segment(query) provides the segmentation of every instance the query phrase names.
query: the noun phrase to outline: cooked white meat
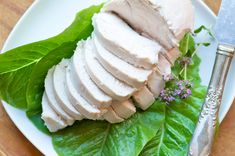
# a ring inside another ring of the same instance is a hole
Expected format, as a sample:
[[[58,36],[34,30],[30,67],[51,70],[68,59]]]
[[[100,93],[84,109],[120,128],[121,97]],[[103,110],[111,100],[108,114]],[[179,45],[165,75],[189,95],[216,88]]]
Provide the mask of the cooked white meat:
[[[112,107],[109,107],[107,112],[105,113],[103,117],[104,117],[104,119],[111,123],[119,123],[124,121],[124,119],[118,116],[115,111],[114,111]]]
[[[166,53],[163,53],[163,54],[172,65],[174,65],[175,61],[179,58],[181,54],[178,48],[179,47],[176,47],[172,49]]]
[[[107,71],[106,71],[96,58],[95,48],[94,44],[92,40],[87,40],[84,52],[85,56],[86,66],[86,68],[91,78],[96,84],[99,87],[106,93],[112,97],[116,100],[121,101],[123,101],[129,98],[136,90],[128,85],[120,81],[113,76]]]
[[[153,104],[164,88],[166,82],[170,77],[172,73],[171,68],[180,56],[179,46],[179,42],[185,34],[193,29],[194,23],[194,9],[191,0],[111,0],[104,5],[101,12],[93,16],[92,23],[94,30],[90,38],[78,42],[74,55],[71,59],[64,59],[55,67],[53,67],[49,70],[45,80],[45,90],[42,100],[42,106],[43,112],[41,117],[50,131],[54,132],[71,125],[77,120],[87,119],[96,120],[105,120],[111,123],[119,123],[131,117],[136,111],[136,107],[146,110]]]
[[[145,110],[147,109],[153,104],[155,100],[154,96],[149,90],[147,87],[142,87],[144,88],[134,94],[133,97],[134,101],[135,99],[136,105],[136,106],[142,108],[140,109]]]
[[[162,89],[164,89],[165,85],[165,80],[164,82],[163,77],[157,69],[154,69],[155,73],[154,71],[153,73],[150,77],[148,81],[148,85],[147,85],[150,91],[151,91],[155,98],[157,98],[159,95]]]
[[[54,88],[53,83],[53,75],[55,67],[52,67],[48,72],[48,73],[45,80],[45,92],[48,98],[49,104],[57,114],[63,118],[68,125],[72,125],[73,124],[75,120],[62,109],[59,103],[56,99],[55,96]]]
[[[171,63],[162,55],[164,54],[159,54],[158,58],[159,56],[159,61],[157,66],[159,71],[161,72],[159,73],[163,76],[166,76],[171,74]]]
[[[85,100],[79,93],[77,89],[81,86],[75,86],[75,81],[72,77],[71,73],[71,69],[69,68],[67,68],[66,71],[66,87],[68,91],[68,96],[71,101],[76,109],[83,115],[87,118],[93,120],[95,120],[99,118],[103,115],[104,111],[99,109],[94,105],[92,105]]]
[[[194,24],[194,8],[191,0],[151,0],[149,1],[153,1],[154,5],[160,7],[160,11],[162,15],[168,22],[169,27],[174,33],[174,34],[178,40],[181,40],[186,32],[189,32],[193,30]]]
[[[160,8],[160,6],[156,5],[153,0],[112,0],[105,5],[103,10],[106,11],[111,11],[116,13],[135,29],[138,32],[143,35],[153,39],[159,42],[164,48],[168,50],[174,48],[177,44],[176,38],[175,37],[173,33],[169,28],[169,22],[165,19],[161,13]],[[177,7],[174,8],[178,8],[178,4]],[[177,13],[178,14],[181,12]],[[176,21],[179,22],[181,21]]]
[[[100,89],[97,86],[91,79],[88,74],[85,68],[84,48],[85,42],[86,41],[80,41],[78,44],[78,45],[73,57],[72,58],[72,63],[71,67],[73,71],[72,75],[74,75],[74,86],[77,90],[79,94],[83,96],[89,103],[96,105],[100,108],[107,108],[111,105],[112,99],[111,97],[106,94]]]
[[[66,127],[67,125],[60,116],[57,115],[55,111],[51,108],[49,104],[48,99],[45,93],[44,92],[42,99],[42,109],[43,113],[42,113],[41,117],[44,121],[46,126],[49,130],[51,132],[55,132]]]
[[[104,68],[114,76],[120,80],[125,82],[133,87],[137,88],[137,89],[144,86],[146,81],[148,80],[148,78],[152,72],[152,70],[147,70],[140,68],[138,68],[124,61],[118,57],[114,55],[103,47],[98,40],[94,34],[93,36],[93,40],[95,44],[97,54],[97,58]]]
[[[111,106],[118,116],[124,119],[127,119],[131,117],[136,111],[136,109],[132,101],[131,100],[127,100],[123,102],[113,102]]]
[[[93,16],[93,21],[94,31],[96,35],[104,47],[114,54],[127,62],[136,66],[137,67],[142,67],[146,69],[151,69],[158,61],[157,56],[160,51],[161,51],[162,47],[157,43],[147,38],[142,36],[137,33],[132,29],[122,20],[117,16],[115,14],[109,13],[100,13]]]
[[[83,119],[83,115],[77,110],[76,109],[70,101],[67,94],[68,94],[66,88],[66,74],[65,70],[68,66],[68,60],[64,60],[66,59],[62,60],[55,68],[55,70],[53,76],[53,82],[54,86],[55,96],[57,100],[58,101],[59,101],[61,107],[70,115],[75,119],[77,120],[81,120]]]

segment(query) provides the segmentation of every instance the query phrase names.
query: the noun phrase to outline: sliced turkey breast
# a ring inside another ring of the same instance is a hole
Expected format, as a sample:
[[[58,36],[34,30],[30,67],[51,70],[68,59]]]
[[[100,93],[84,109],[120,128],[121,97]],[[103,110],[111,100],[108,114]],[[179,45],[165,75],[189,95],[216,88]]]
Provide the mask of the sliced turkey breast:
[[[118,116],[115,111],[114,111],[112,107],[109,107],[107,112],[105,113],[103,117],[104,117],[104,119],[111,123],[119,123],[124,121],[124,119]]]
[[[147,38],[142,36],[137,33],[132,29],[122,20],[117,16],[115,14],[109,13],[100,13],[93,16],[93,21],[94,31],[96,35],[104,47],[117,56],[129,63],[137,67],[142,67],[146,69],[150,69],[158,62],[157,57],[158,53],[161,51],[162,47],[157,43]]]
[[[176,60],[181,56],[181,52],[180,52],[178,47],[176,47],[172,49],[166,53],[163,53],[164,56],[171,64],[173,66]]]
[[[96,120],[102,116],[104,112],[104,110],[102,110],[98,109],[95,105],[92,105],[85,100],[79,93],[77,89],[80,86],[75,86],[74,79],[73,79],[71,74],[71,70],[72,69],[68,68],[66,70],[66,87],[68,91],[68,96],[75,108],[83,115],[87,118],[92,120]]]
[[[157,66],[160,74],[162,75],[163,76],[161,77],[166,76],[171,74],[171,63],[165,58],[163,54],[159,54],[158,58],[159,56],[159,61]]]
[[[143,35],[153,39],[160,43],[164,48],[168,50],[173,48],[178,45],[175,37],[173,33],[169,27],[170,21],[169,23],[161,13],[161,9],[160,6],[156,5],[153,0],[112,0],[105,5],[103,10],[105,11],[109,11],[113,12],[117,14],[122,18],[129,24],[138,32]],[[179,4],[174,7],[177,8],[180,3],[178,1]],[[180,9],[179,11],[176,15],[180,13]],[[180,20],[176,22],[181,22]]]
[[[133,87],[138,88],[143,87],[148,79],[148,78],[152,72],[151,70],[146,70],[142,68],[138,68],[124,61],[118,57],[114,55],[103,47],[100,43],[95,35],[93,35],[93,40],[95,44],[97,54],[97,58],[104,68],[114,76],[120,80],[125,82]]]
[[[83,119],[83,115],[80,114],[78,110],[76,110],[72,103],[70,101],[68,97],[68,94],[66,88],[66,74],[65,70],[68,66],[68,61],[70,60],[63,59],[55,68],[55,70],[53,76],[53,81],[55,94],[56,98],[59,102],[62,108],[70,115],[75,119],[77,120],[81,120]]]
[[[155,100],[154,96],[149,90],[147,87],[142,87],[144,88],[134,94],[133,96],[133,100],[134,99],[136,103],[135,103],[137,107],[139,107],[144,110],[148,109],[154,102]]]
[[[161,90],[165,88],[165,80],[164,82],[163,77],[157,69],[154,69],[155,72],[153,72],[148,81],[148,84],[147,85],[149,89],[156,99],[158,97],[161,91]]]
[[[113,102],[111,106],[118,116],[124,119],[127,119],[131,117],[136,111],[136,109],[132,101],[131,100],[127,100],[123,102]]]
[[[92,40],[87,40],[84,53],[85,57],[86,64],[86,68],[91,78],[96,84],[99,88],[100,88],[106,93],[112,97],[116,100],[121,101],[127,100],[136,90],[136,89],[131,87],[123,82],[120,81],[113,76],[107,71],[106,71],[96,58],[95,47]]]
[[[55,67],[52,67],[48,72],[48,73],[45,80],[45,92],[48,98],[49,106],[50,104],[51,108],[53,108],[57,114],[63,118],[68,125],[72,125],[73,124],[75,120],[66,112],[62,109],[58,101],[56,100],[55,95],[53,83],[53,75]]]
[[[72,58],[72,62],[71,69],[73,71],[72,74],[74,77],[74,86],[77,90],[79,94],[83,96],[89,103],[96,105],[100,108],[107,108],[111,105],[112,99],[111,97],[106,94],[100,89],[97,86],[91,79],[88,74],[85,68],[85,61],[84,54],[83,54],[85,42],[84,41],[80,41],[77,46],[77,48]]]
[[[46,126],[50,132],[55,132],[66,127],[67,125],[60,116],[58,116],[55,112],[50,106],[48,100],[48,99],[45,93],[43,94],[42,103],[42,113],[41,117],[44,121]]]
[[[160,11],[162,15],[168,22],[169,27],[174,33],[174,34],[178,40],[181,40],[187,31],[188,32],[189,32],[193,30],[194,24],[194,16],[195,18],[194,8],[191,0],[180,0],[180,3],[179,0],[150,0],[148,1],[152,1],[155,6],[159,6],[160,7]]]

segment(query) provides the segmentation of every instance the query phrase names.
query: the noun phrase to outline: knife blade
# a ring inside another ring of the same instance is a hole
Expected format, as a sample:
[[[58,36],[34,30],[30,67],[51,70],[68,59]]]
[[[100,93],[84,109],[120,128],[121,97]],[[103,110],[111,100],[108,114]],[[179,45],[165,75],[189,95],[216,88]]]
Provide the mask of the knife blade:
[[[235,48],[235,13],[234,15],[235,7],[235,0],[223,0],[221,6],[220,10],[214,30],[216,39],[217,39],[219,44],[217,49],[216,58],[210,82],[204,104],[203,105],[196,128],[189,146],[188,156],[209,156],[213,144],[215,132],[216,127],[218,119],[218,114],[221,103],[225,83],[229,68],[234,54]]]

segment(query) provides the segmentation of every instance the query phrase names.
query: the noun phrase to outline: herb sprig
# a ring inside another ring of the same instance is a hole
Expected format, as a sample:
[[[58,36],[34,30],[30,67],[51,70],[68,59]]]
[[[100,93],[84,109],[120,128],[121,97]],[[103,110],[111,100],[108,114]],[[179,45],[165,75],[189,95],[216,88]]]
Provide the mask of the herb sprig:
[[[167,77],[172,77],[167,83],[166,88],[162,90],[160,94],[159,99],[167,104],[169,104],[177,99],[185,99],[192,94],[191,88],[193,87],[193,83],[191,82],[192,80],[188,78],[187,73],[188,75],[188,70],[189,66],[193,64],[194,57],[195,57],[199,48],[203,46],[206,47],[210,46],[210,42],[196,42],[195,39],[202,31],[205,31],[207,36],[208,35],[214,40],[215,38],[210,28],[205,27],[207,26],[202,25],[192,33],[190,32],[186,34],[185,34],[184,38],[180,41],[180,44],[179,49],[181,53],[181,57],[175,62],[175,66],[178,66],[179,68],[178,70],[174,72],[174,69],[172,75]]]

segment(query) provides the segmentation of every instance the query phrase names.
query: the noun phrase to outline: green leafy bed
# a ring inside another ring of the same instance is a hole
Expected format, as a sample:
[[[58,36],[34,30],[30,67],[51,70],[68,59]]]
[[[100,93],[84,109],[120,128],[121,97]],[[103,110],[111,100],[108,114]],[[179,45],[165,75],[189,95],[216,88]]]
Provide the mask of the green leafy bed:
[[[86,120],[76,123],[72,126],[53,134],[49,133],[40,117],[41,113],[41,99],[44,88],[44,79],[49,68],[58,63],[63,58],[68,58],[72,55],[78,41],[82,39],[86,39],[90,35],[93,30],[91,23],[91,18],[93,14],[99,12],[101,6],[93,6],[78,13],[74,21],[65,31],[58,35],[49,39],[26,45],[16,48],[0,55],[0,97],[12,106],[25,110],[29,118],[38,128],[52,137],[54,147],[59,155],[82,155],[133,156],[140,155],[147,156],[151,155],[162,156],[182,156],[187,155],[189,142],[192,136],[202,103],[206,92],[206,88],[200,84],[199,68],[200,60],[195,53],[195,44],[191,35],[187,34],[181,42],[181,50],[184,55],[189,54],[194,56],[191,64],[182,69],[178,60],[173,68],[174,73],[177,77],[181,77],[182,72],[194,85],[192,89],[192,95],[185,99],[177,99],[173,102],[167,105],[162,101],[158,99],[147,111],[138,110],[134,116],[125,122],[118,124],[113,124],[103,121],[92,121]],[[166,87],[171,87],[170,82]]]

